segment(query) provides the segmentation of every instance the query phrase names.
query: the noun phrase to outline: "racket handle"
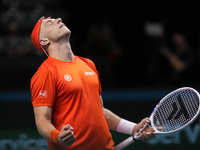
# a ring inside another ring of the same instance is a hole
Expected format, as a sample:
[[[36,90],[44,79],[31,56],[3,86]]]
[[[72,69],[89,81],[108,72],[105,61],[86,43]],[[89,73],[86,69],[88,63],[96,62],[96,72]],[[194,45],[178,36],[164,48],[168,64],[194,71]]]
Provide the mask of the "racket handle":
[[[149,123],[145,123],[141,129],[140,127],[140,129],[135,135],[128,138],[120,143],[116,146],[115,145],[115,150],[121,150],[128,146],[135,141],[135,140],[140,139],[140,135],[139,137],[140,132],[144,130]],[[148,134],[150,134],[149,132]]]
[[[128,146],[129,145],[134,142],[133,136],[132,136],[128,138],[127,139],[120,143],[116,146],[115,145],[115,150],[121,150]]]

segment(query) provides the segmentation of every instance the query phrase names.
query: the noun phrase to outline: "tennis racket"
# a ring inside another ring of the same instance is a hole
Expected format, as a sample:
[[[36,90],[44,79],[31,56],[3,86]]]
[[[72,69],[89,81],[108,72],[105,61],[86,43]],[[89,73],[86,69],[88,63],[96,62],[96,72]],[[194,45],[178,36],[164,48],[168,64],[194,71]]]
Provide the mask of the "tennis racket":
[[[183,87],[171,92],[162,99],[156,106],[151,114],[149,119],[151,127],[154,129],[154,133],[159,134],[167,134],[182,130],[183,129],[187,126],[191,124],[198,117],[200,110],[200,96],[198,92],[194,89],[189,87]],[[139,135],[142,130],[144,130],[148,123],[146,123],[139,131],[139,132],[120,143],[116,146],[115,145],[115,150],[121,150],[123,149],[141,137]],[[157,127],[163,127],[163,129],[158,131]]]

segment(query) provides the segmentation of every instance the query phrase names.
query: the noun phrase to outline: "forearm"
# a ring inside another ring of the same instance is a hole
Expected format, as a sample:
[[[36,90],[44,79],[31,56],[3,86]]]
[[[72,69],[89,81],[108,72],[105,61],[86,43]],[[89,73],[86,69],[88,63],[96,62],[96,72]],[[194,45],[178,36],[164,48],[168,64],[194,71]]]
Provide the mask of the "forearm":
[[[51,121],[52,115],[52,108],[47,106],[41,106],[37,107],[34,107],[35,119],[36,125],[39,133],[46,139],[55,143],[59,145],[71,146],[75,141],[75,137],[72,131],[73,129],[69,124],[62,126],[62,127],[61,131],[56,130],[56,129],[52,123]]]
[[[134,123],[121,118],[109,110],[103,107],[103,100],[101,96],[100,97],[101,102],[104,115],[105,118],[108,125],[109,129],[114,130],[118,132],[125,133],[123,134],[128,134],[132,135],[133,134],[133,130],[136,124]]]
[[[38,131],[45,139],[50,140],[50,135],[51,131],[55,129],[55,128],[51,122],[52,108],[47,106],[41,106],[37,107],[34,107],[35,120],[37,129]]]
[[[117,128],[117,127],[119,123],[122,118],[121,118],[109,110],[105,108],[103,108],[104,115],[108,125],[111,130],[115,130],[116,132]]]
[[[121,133],[132,135],[134,133],[134,129],[136,124],[127,120],[121,118],[115,114],[113,113],[109,110],[104,108],[104,114],[108,125],[111,130],[114,130]]]
[[[36,122],[37,129],[41,136],[45,138],[46,139],[51,141],[50,136],[51,131],[55,129],[55,128],[50,121],[49,121],[45,119],[37,119]]]

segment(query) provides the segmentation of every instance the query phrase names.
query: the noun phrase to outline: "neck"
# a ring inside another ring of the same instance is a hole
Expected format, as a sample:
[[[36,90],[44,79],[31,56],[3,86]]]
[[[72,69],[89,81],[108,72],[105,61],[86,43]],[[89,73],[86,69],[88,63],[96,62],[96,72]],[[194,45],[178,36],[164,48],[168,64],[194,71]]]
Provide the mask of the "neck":
[[[57,59],[64,61],[73,61],[75,56],[74,55],[72,51],[71,46],[69,42],[65,42],[61,43],[52,43],[50,47],[49,46],[48,51],[49,55]]]

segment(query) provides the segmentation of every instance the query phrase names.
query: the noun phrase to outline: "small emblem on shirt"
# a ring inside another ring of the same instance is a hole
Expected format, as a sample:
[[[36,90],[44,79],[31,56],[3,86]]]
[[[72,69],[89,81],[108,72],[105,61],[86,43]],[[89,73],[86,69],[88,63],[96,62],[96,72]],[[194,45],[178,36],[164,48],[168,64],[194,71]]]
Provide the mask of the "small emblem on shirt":
[[[86,75],[92,75],[96,73],[93,72],[85,72]]]
[[[70,77],[72,76],[66,75],[65,74],[64,79],[67,81],[71,81],[72,78]]]
[[[46,98],[47,96],[47,91],[46,90],[42,90],[39,92],[39,96],[37,97],[42,98]]]

